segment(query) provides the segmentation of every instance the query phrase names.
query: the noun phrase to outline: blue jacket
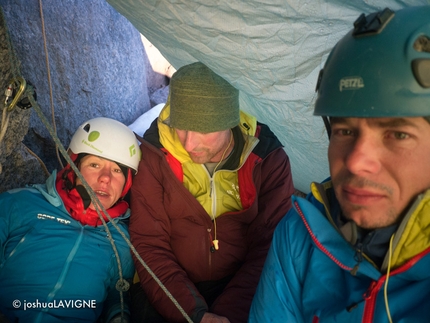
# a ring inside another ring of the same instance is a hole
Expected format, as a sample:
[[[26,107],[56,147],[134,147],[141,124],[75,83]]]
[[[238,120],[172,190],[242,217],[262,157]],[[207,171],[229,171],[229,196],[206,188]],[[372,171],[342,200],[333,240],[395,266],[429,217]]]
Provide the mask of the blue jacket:
[[[116,314],[121,313],[120,295],[115,286],[119,278],[117,261],[105,229],[102,225],[96,227],[84,226],[69,215],[55,188],[55,171],[48,179],[46,183],[28,188],[11,190],[0,195],[0,312],[7,316],[11,322],[41,322],[45,323],[64,322],[95,322],[103,312],[104,321],[108,321]],[[130,250],[124,240],[109,221],[108,226],[115,242],[119,254],[124,279],[131,279],[134,271]],[[114,220],[128,238],[128,232],[123,220],[129,217],[129,210],[126,214]]]
[[[277,227],[251,309],[249,323],[278,322],[304,322],[308,323],[345,322],[373,322],[382,323],[389,322],[389,314],[393,322],[430,322],[430,238],[430,190],[419,196],[405,216],[393,238],[391,258],[387,254],[384,263],[388,269],[379,269],[365,256],[361,256],[343,236],[336,227],[324,200],[324,191],[313,185],[311,194],[305,199],[294,197],[293,206]],[[332,184],[328,182],[323,185],[327,188]]]

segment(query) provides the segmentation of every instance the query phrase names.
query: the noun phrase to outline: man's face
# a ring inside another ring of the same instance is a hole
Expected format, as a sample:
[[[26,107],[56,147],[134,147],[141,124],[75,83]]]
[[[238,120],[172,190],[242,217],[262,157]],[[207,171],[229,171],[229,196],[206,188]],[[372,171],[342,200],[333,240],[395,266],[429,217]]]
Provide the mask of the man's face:
[[[335,193],[345,217],[353,221],[360,227],[369,229],[385,227],[398,221],[405,209],[417,195],[430,187],[430,124],[422,118],[331,118],[332,132],[329,145],[328,154],[331,175]]]
[[[231,151],[233,144],[229,146],[230,136],[232,136],[230,129],[218,132],[206,133],[202,133],[177,129],[175,130],[182,145],[187,152],[194,163],[202,164],[210,162],[219,162],[223,155],[227,156]]]
[[[81,159],[79,169],[82,175],[92,189],[103,206],[106,210],[113,206],[117,202],[120,197],[125,184],[125,176],[117,163],[94,155],[87,155]],[[82,184],[78,177],[75,184]],[[92,202],[89,208],[94,209]]]

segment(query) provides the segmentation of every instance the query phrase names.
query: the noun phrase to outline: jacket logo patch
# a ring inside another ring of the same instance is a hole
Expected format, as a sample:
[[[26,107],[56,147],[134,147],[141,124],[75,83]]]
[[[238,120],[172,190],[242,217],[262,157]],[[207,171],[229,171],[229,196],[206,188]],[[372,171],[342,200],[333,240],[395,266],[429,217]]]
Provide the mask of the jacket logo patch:
[[[228,192],[226,193],[234,197],[239,200],[240,200],[239,187],[238,185],[232,184],[231,185],[231,190],[227,190],[226,192]]]
[[[37,217],[38,219],[47,220],[53,220],[59,222],[63,224],[70,224],[71,222],[71,221],[60,218],[58,218],[54,216],[39,213],[38,215],[37,213]]]
[[[364,82],[362,78],[361,77],[349,76],[351,77],[346,77],[341,79],[339,83],[339,89],[341,93],[344,90],[355,90],[360,89],[364,87]]]

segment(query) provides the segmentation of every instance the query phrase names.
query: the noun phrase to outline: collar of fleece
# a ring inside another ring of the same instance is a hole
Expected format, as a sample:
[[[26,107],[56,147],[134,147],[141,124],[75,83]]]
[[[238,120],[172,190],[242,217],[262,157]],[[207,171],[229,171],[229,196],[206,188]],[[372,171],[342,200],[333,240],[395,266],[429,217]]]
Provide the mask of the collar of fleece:
[[[76,177],[69,164],[57,174],[56,183],[56,188],[67,210],[72,217],[84,225],[97,226],[103,224],[96,210],[88,208],[89,203],[85,203],[87,207],[84,206],[84,202],[76,187],[75,182]],[[123,200],[120,200],[113,206],[106,211],[112,219],[120,216],[126,212],[129,206],[127,202]],[[100,209],[100,213],[106,222],[109,222],[106,216]]]

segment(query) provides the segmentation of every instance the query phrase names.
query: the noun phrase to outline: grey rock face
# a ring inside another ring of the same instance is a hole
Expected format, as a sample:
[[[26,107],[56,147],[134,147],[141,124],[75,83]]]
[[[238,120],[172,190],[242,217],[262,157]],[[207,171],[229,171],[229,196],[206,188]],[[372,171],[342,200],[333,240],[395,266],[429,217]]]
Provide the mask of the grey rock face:
[[[167,100],[169,92],[169,86],[164,86],[158,89],[153,92],[150,98],[151,104],[153,106],[155,106],[161,103],[165,103]]]
[[[48,75],[39,2],[23,0],[0,0],[12,43],[19,61],[21,74],[24,78],[32,83],[36,89],[38,102],[44,114],[51,124],[54,117],[59,139],[66,149],[74,132],[81,123],[91,118],[102,116],[114,118],[126,124],[130,124],[151,107],[148,93],[146,77],[146,56],[139,32],[122,16],[103,0],[81,1],[71,1],[43,0],[43,13],[50,72]],[[49,170],[60,167],[55,151],[55,145],[49,133],[32,109],[28,111],[14,111],[13,124],[18,129],[15,134],[13,127],[4,139],[5,148],[0,150],[0,162],[6,160],[16,167],[24,167],[18,160],[30,159],[39,164],[25,149],[18,149],[25,135],[24,143],[34,151],[44,162]],[[32,167],[31,172],[13,179],[7,178],[1,180],[0,192],[11,186],[17,187],[27,183],[39,182],[46,176],[40,167]],[[1,55],[2,81],[0,91],[2,103],[4,100],[4,90],[9,78],[15,74],[7,63],[9,52],[2,41]],[[12,155],[16,155],[17,160],[9,161]],[[50,93],[52,88],[52,95],[52,110]],[[51,81],[51,89],[48,80],[49,76]],[[12,183],[5,186],[4,182]]]

